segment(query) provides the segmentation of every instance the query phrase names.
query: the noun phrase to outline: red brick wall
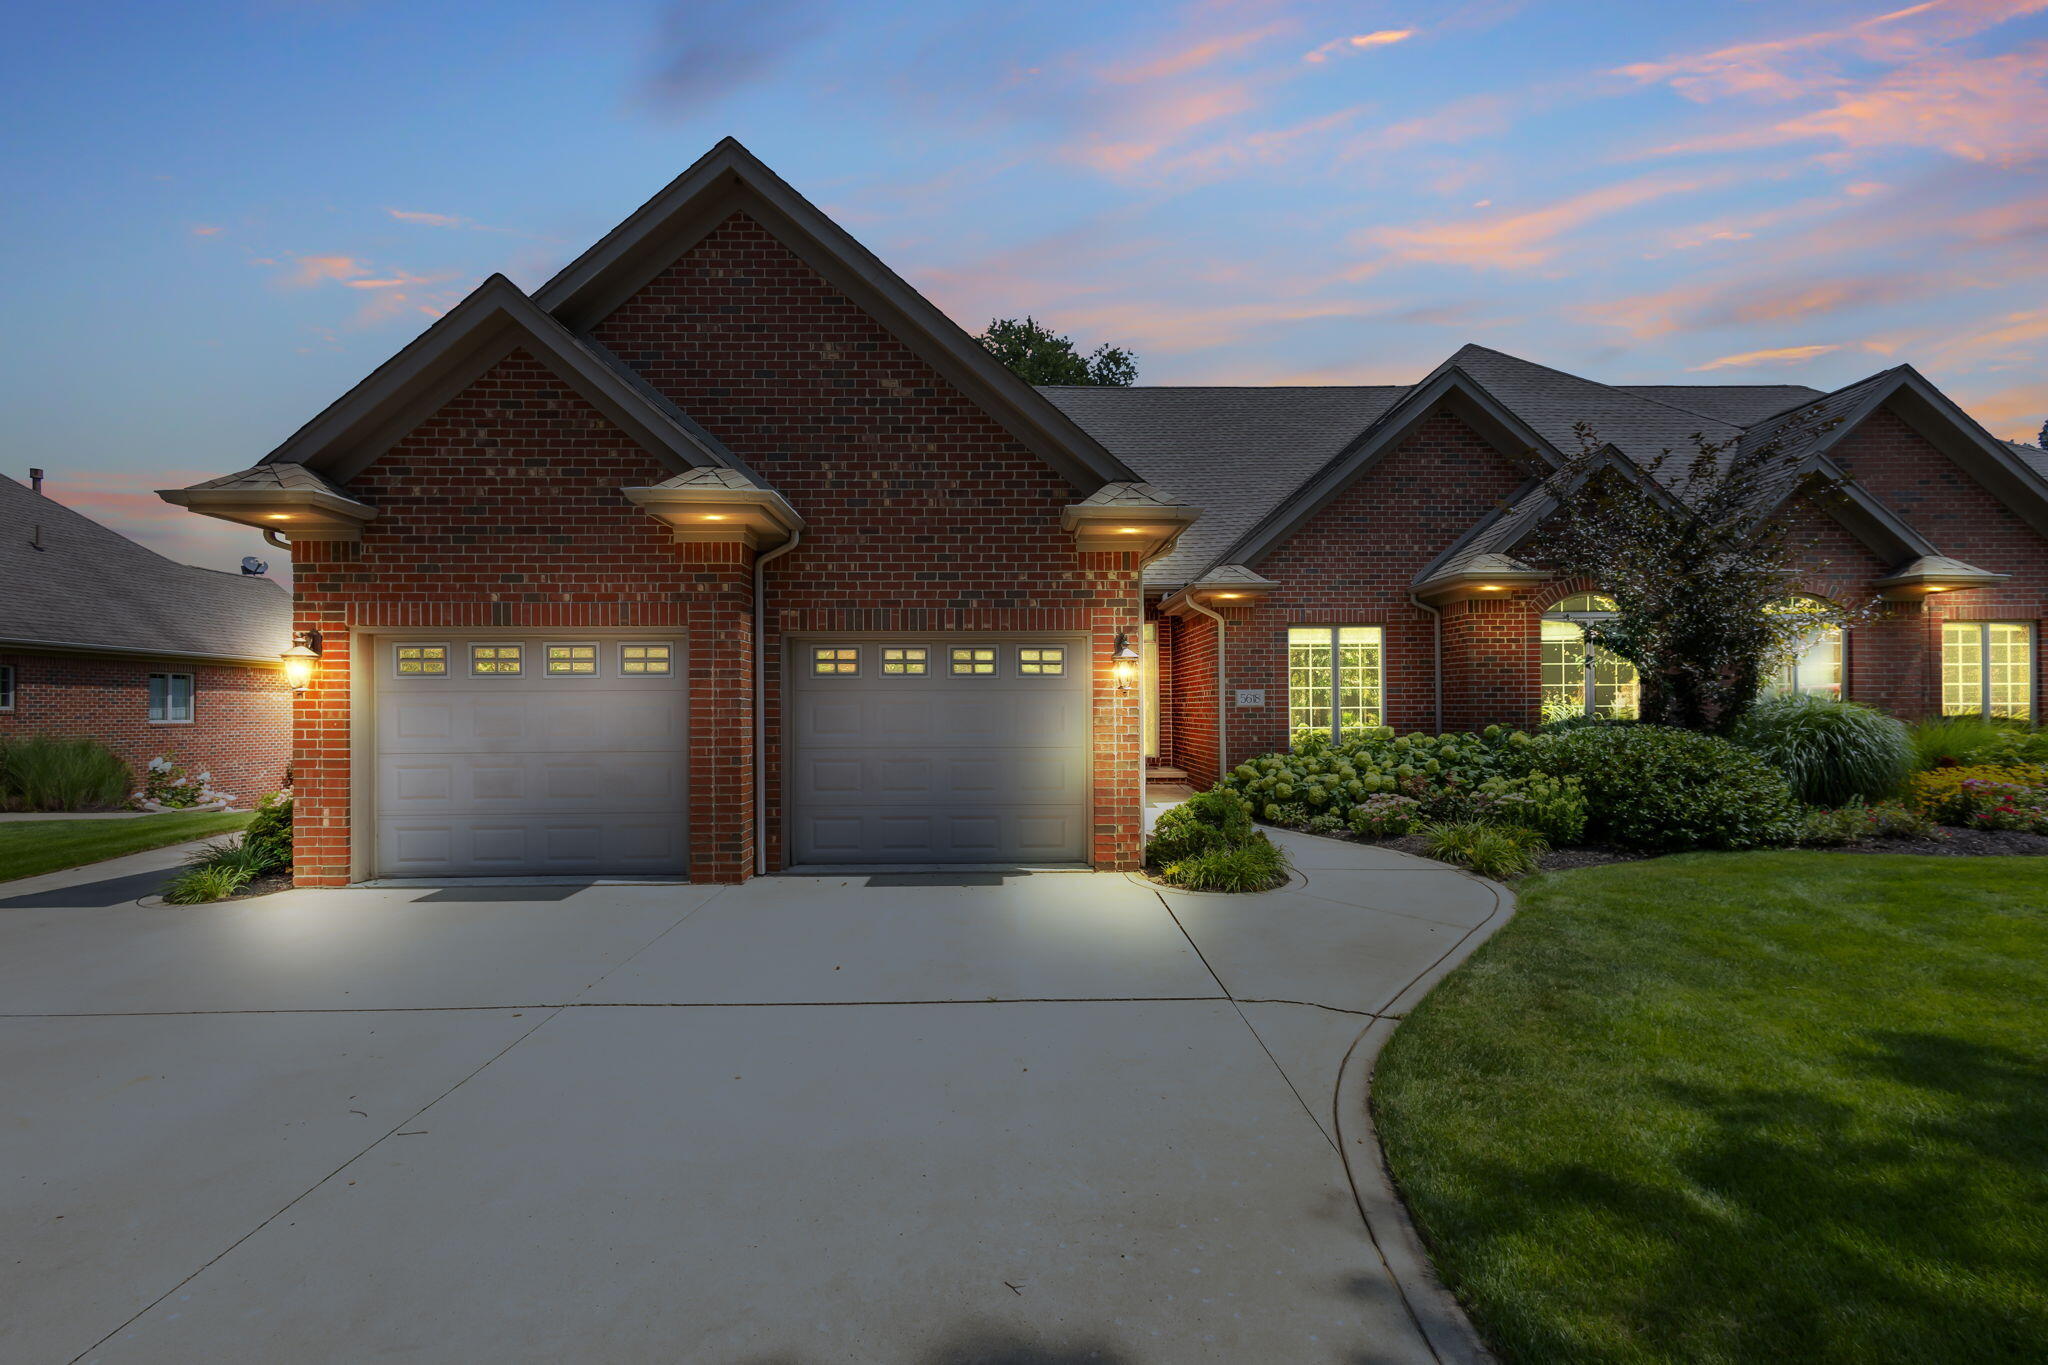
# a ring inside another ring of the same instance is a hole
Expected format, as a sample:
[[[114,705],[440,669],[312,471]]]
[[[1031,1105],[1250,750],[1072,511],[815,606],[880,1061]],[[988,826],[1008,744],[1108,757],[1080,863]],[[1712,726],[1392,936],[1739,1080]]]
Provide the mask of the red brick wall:
[[[627,502],[618,490],[667,477],[668,471],[531,356],[515,351],[349,482],[350,490],[380,509],[358,544],[307,542],[294,547],[296,629],[319,627],[326,639],[322,668],[296,711],[298,881],[336,886],[350,877],[350,631],[419,626],[459,628],[643,627],[687,636],[692,686],[692,875],[709,881],[741,877],[752,854],[745,800],[733,794],[749,782],[743,698],[750,687],[751,556],[736,545],[676,545],[667,529]]]
[[[1174,641],[1172,687],[1173,694],[1171,745],[1174,764],[1188,773],[1189,783],[1199,790],[1214,784],[1218,777],[1216,626],[1208,617],[1192,614],[1173,621]]]
[[[0,713],[0,737],[46,734],[93,737],[107,744],[139,774],[151,758],[168,756],[194,774],[210,770],[214,786],[249,804],[283,785],[288,762],[289,695],[276,668],[226,666],[94,656],[0,652],[0,663],[15,669],[16,699],[14,711]],[[189,724],[151,724],[148,720],[148,674],[178,671],[194,675],[194,721]]]
[[[1986,570],[2012,575],[2007,582],[1991,588],[1942,594],[1894,609],[1891,620],[1851,633],[1851,695],[1908,715],[1935,713],[1940,707],[1939,659],[1942,620],[2001,620],[2033,622],[2035,629],[2035,717],[2040,719],[2048,702],[2039,654],[2044,625],[2048,627],[2048,541],[1890,409],[1880,409],[1836,443],[1835,458],[1867,488],[1946,554]]]
[[[1078,555],[1058,513],[1082,495],[750,217],[735,214],[603,320],[593,332],[783,493],[808,523],[802,544],[768,569],[770,814],[766,835],[772,867],[782,859],[780,658],[784,634],[816,631],[1030,631],[1087,633],[1095,640],[1097,773],[1094,841],[1097,866],[1128,867],[1137,862],[1140,745],[1136,689],[1119,693],[1108,673],[1108,655],[1118,630],[1136,635],[1142,622],[1134,555]]]

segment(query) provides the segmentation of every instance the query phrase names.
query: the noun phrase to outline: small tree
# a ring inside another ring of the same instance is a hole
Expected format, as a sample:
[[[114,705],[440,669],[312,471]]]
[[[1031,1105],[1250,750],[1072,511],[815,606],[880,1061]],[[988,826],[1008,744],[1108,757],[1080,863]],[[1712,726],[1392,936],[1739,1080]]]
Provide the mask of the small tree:
[[[976,339],[1005,366],[1032,385],[1095,385],[1130,386],[1137,376],[1136,356],[1131,352],[1104,344],[1084,358],[1069,337],[1056,334],[1028,315],[1023,319],[994,319]]]
[[[1542,477],[1559,506],[1539,543],[1552,567],[1565,576],[1589,578],[1617,606],[1613,617],[1585,625],[1589,643],[1634,663],[1640,676],[1642,720],[1686,729],[1720,731],[1732,725],[1753,703],[1769,670],[1799,649],[1818,627],[1847,625],[1872,614],[1872,603],[1793,612],[1782,609],[1817,538],[1798,530],[1785,514],[1787,484],[1797,478],[1810,495],[1824,497],[1842,481],[1799,470],[1806,441],[1835,425],[1798,413],[1774,438],[1745,451],[1738,442],[1693,437],[1694,453],[1680,465],[1669,450],[1636,468],[1614,458],[1589,424],[1575,425],[1580,449]]]
[[[2048,448],[2048,420],[2044,420],[2043,424],[2039,433],[2037,433],[2037,439],[2036,444],[2044,448]]]

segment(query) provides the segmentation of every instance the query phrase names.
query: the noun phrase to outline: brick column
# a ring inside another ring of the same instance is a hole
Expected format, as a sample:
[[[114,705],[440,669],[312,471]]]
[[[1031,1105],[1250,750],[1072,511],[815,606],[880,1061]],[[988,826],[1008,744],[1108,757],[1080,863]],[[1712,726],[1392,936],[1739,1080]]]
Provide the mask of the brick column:
[[[677,546],[687,597],[684,610],[689,692],[689,874],[693,882],[743,882],[755,873],[754,675],[753,580],[754,549],[735,540],[686,542]]]
[[[349,616],[341,586],[360,559],[360,546],[345,542],[301,541],[292,547],[294,586],[294,632],[319,629],[323,636],[322,656],[308,689],[292,698],[291,759],[294,799],[294,885],[332,888],[349,883],[351,867],[351,765],[352,645]]]
[[[1442,616],[1443,644],[1444,729],[1449,732],[1476,731],[1493,724],[1530,728],[1540,721],[1540,615],[1529,600],[1519,595],[1489,595],[1445,603]]]

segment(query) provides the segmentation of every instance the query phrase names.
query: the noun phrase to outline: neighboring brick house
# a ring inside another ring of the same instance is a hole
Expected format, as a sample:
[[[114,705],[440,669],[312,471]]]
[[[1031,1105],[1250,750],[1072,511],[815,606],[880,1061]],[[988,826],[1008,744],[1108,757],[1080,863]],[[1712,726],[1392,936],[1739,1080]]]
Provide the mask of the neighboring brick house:
[[[290,597],[265,576],[226,573],[175,563],[41,494],[39,471],[31,487],[0,477],[0,738],[39,735],[88,736],[106,743],[139,774],[153,757],[170,757],[194,773],[211,772],[215,787],[248,802],[282,786],[289,764],[289,694],[280,676],[280,655],[290,642]]]
[[[612,874],[732,881],[780,868],[944,864],[1134,866],[1147,758],[1210,780],[1223,760],[1285,745],[1294,725],[1386,720],[1404,729],[1529,719],[1570,692],[1544,610],[1589,586],[1552,584],[1514,555],[1540,516],[1522,461],[1586,417],[1629,445],[1686,427],[1733,433],[1817,395],[1797,388],[1609,389],[1472,347],[1414,388],[1032,390],[740,146],[727,140],[531,296],[497,275],[255,467],[162,496],[195,510],[290,537],[299,631],[320,636],[320,667],[295,710],[299,881],[322,886],[385,875]],[[1854,572],[1897,591],[1984,584],[1955,600],[2033,622],[2043,614],[2039,538],[2048,521],[2041,476],[1901,370],[1902,383],[1857,416],[1829,454],[1868,466],[1869,495],[1824,515],[1868,561]],[[1888,704],[1929,710],[1930,616],[1904,603],[1890,644],[1849,649],[1849,690],[1890,688]],[[1934,412],[1955,434],[1923,439],[1939,466],[1887,475],[1904,438],[1880,424],[1893,409],[1918,434]],[[1951,528],[1913,533],[1881,504],[1892,477]],[[1627,688],[1609,660],[1578,674],[1583,694],[1613,700]]]

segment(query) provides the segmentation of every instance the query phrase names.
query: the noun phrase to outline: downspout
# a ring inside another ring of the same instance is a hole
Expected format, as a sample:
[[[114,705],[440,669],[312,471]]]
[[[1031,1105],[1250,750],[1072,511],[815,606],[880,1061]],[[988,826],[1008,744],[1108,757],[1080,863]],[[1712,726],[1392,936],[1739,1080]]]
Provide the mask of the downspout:
[[[768,872],[766,828],[767,808],[766,768],[765,677],[767,646],[765,623],[765,569],[770,562],[796,549],[802,538],[802,528],[795,528],[785,543],[757,558],[754,568],[754,602],[753,623],[755,646],[753,775],[755,788],[756,875],[764,875]]]
[[[1433,664],[1435,729],[1438,734],[1444,733],[1443,645],[1442,628],[1442,610],[1423,601],[1412,591],[1409,595],[1410,603],[1431,615],[1433,626]]]
[[[273,528],[262,528],[261,533],[265,542],[272,546],[289,552],[291,548],[290,542],[282,536],[282,534]]]
[[[1227,761],[1226,708],[1225,694],[1227,678],[1225,638],[1226,622],[1221,615],[1202,604],[1191,594],[1186,599],[1187,605],[1214,621],[1216,630],[1217,674],[1217,710],[1216,715],[1218,750],[1217,781],[1230,769]]]

